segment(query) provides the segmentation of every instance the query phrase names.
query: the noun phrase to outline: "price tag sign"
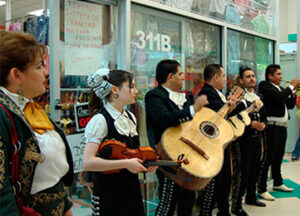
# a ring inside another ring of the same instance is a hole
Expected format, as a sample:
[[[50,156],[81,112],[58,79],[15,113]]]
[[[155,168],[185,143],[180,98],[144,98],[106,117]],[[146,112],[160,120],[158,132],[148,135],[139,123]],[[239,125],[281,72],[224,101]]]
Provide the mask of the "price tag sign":
[[[74,105],[74,110],[76,126],[77,131],[83,131],[90,119],[91,119],[88,108],[88,103],[79,103]]]

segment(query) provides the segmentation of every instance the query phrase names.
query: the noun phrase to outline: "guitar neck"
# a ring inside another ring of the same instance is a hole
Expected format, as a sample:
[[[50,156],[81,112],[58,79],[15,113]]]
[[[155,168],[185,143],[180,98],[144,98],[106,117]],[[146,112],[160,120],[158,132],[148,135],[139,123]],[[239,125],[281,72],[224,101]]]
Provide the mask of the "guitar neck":
[[[227,115],[229,111],[230,107],[231,106],[227,103],[225,104],[224,105],[218,112],[219,116],[223,118],[225,118]]]
[[[152,166],[176,166],[181,165],[181,162],[169,161],[159,160],[157,161],[146,161],[142,164],[145,164],[143,165],[147,167]]]

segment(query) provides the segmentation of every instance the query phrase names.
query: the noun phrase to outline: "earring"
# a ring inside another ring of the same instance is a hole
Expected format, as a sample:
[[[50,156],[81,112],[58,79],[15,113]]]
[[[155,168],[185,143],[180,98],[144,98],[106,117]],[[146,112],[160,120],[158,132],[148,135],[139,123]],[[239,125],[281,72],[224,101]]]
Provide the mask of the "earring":
[[[114,94],[113,98],[114,96],[114,99],[118,99],[119,95],[118,94]]]
[[[21,87],[19,87],[16,92],[17,95],[18,93],[18,101],[19,105],[18,103],[19,107],[23,102],[24,104],[23,92],[24,91],[19,88]]]

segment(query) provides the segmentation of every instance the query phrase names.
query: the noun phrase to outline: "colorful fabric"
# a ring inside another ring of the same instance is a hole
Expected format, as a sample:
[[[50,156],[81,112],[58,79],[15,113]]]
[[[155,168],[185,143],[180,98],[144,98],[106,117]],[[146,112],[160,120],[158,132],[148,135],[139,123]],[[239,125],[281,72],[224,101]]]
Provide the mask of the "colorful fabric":
[[[34,131],[40,134],[42,134],[46,132],[48,130],[54,130],[54,127],[49,118],[41,106],[37,103],[33,102],[29,102],[26,106],[24,110],[24,115],[27,121],[31,126]]]
[[[23,201],[25,207],[32,208],[32,206],[28,201],[31,189],[36,166],[40,158],[40,149],[36,138],[32,129],[24,117],[23,113],[13,101],[0,89],[0,101],[7,109],[13,115],[20,143],[21,143],[19,153],[19,180],[21,184],[21,188],[18,194]],[[0,198],[0,215],[13,216],[20,214],[15,199],[10,181],[9,166],[10,161],[9,157],[10,151],[10,136],[12,125],[6,114],[3,110],[0,110]],[[68,148],[66,139],[62,132],[59,128],[55,127],[55,130],[61,135],[63,140],[66,145],[66,152],[70,168],[67,174],[61,179],[67,187],[72,184],[73,176],[73,165],[70,148]],[[49,202],[44,202],[45,208],[52,209],[57,209],[58,206],[50,200],[46,200]],[[68,210],[71,206],[70,202],[65,200],[64,205],[64,212]],[[39,211],[43,215],[52,215],[50,214],[45,214],[37,209],[33,208],[35,210]],[[63,216],[57,213],[56,213],[55,215]],[[67,197],[63,198],[67,200]]]

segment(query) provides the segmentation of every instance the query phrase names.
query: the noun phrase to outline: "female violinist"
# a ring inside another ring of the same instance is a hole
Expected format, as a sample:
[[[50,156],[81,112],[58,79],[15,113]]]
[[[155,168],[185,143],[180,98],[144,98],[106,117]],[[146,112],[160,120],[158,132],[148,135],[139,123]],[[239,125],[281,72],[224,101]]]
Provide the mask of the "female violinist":
[[[85,130],[86,147],[84,152],[83,167],[84,171],[94,171],[92,180],[94,184],[92,200],[93,210],[93,215],[110,216],[142,216],[144,213],[140,185],[137,173],[142,172],[152,172],[156,167],[151,167],[147,169],[142,165],[143,161],[137,158],[125,159],[115,159],[117,160],[108,159],[104,156],[97,157],[100,144],[107,140],[113,139],[125,143],[128,148],[135,149],[139,148],[139,138],[136,129],[136,120],[134,115],[130,112],[124,109],[124,106],[135,103],[135,99],[138,91],[135,87],[132,73],[120,70],[116,70],[100,69],[88,77],[88,83],[91,88],[89,107],[92,118],[89,122]],[[108,174],[102,172],[106,171],[115,170],[120,169],[120,172]],[[104,98],[107,103],[102,107]]]

